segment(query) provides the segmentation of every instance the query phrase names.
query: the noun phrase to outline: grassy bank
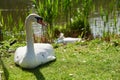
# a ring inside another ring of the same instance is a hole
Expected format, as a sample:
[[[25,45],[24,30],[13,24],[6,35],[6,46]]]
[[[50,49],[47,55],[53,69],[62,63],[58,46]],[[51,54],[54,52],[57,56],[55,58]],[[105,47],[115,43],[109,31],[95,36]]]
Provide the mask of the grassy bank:
[[[15,65],[13,61],[14,56],[15,55],[11,53],[9,57],[1,57],[0,60],[0,71],[1,71],[5,72],[2,75],[2,80],[119,80],[120,78],[120,48],[119,41],[106,42],[97,39],[90,41],[89,41],[82,43],[68,44],[63,46],[57,45],[59,47],[55,49],[57,60],[48,64],[43,65],[33,70],[28,70],[22,69]],[[16,44],[12,45],[15,46],[15,45]]]

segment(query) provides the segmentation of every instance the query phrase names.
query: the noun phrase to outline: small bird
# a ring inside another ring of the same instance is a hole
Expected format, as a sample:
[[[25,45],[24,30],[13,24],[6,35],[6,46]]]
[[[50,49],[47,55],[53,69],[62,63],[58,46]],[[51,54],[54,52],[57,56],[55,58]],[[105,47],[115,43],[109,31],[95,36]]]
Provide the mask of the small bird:
[[[68,37],[64,37],[64,33],[60,33],[60,37],[57,39],[56,43],[61,43],[65,44],[70,43],[78,42],[82,40],[81,38],[76,38]]]

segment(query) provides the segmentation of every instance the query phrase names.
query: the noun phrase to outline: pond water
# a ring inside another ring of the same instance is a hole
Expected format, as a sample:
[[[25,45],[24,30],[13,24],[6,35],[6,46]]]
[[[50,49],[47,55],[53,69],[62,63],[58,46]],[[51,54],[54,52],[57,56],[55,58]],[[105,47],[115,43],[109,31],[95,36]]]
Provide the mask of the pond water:
[[[104,18],[103,20],[102,18],[98,16],[99,17],[91,17],[89,20],[91,28],[93,35],[96,39],[96,37],[101,37],[105,34],[103,33],[107,33],[108,32],[110,34],[114,34],[112,33],[117,34],[119,35],[120,33],[120,17],[117,12],[116,16],[117,14],[117,18],[116,19],[112,18],[109,18],[109,19],[106,23]],[[105,16],[104,15],[104,17],[105,17]]]
[[[18,19],[22,17],[23,21],[24,20],[26,16],[26,11],[27,13],[32,6],[32,4],[31,0],[0,0],[0,11],[2,11],[3,16],[7,17],[5,16],[8,14],[12,14],[14,19],[17,21],[18,21]],[[110,20],[106,23],[104,23],[104,21],[99,15],[98,13],[97,16],[91,16],[89,20],[91,28],[92,34],[93,32],[94,37],[99,37],[97,36],[101,37],[102,36],[104,31],[108,31],[112,33],[113,32],[119,34],[120,34],[120,28],[119,30],[120,24],[120,16],[118,14],[117,12],[116,25],[114,24],[115,20],[113,19],[108,19]],[[93,1],[97,8],[96,9],[97,12],[99,9],[98,7],[100,7],[100,5],[104,5],[102,6],[107,9],[108,4],[107,6],[107,4],[112,0],[93,0]]]

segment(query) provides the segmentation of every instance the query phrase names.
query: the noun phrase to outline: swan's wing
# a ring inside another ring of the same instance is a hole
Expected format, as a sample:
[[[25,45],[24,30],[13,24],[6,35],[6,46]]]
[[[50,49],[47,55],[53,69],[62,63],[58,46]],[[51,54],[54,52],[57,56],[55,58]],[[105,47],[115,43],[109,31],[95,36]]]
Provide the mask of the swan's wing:
[[[65,43],[70,42],[75,42],[79,40],[76,38],[64,38],[64,42],[67,42]]]
[[[34,47],[35,53],[38,53],[44,50],[44,51],[49,53],[50,54],[54,54],[54,50],[52,46],[53,45],[48,44],[44,43],[46,44],[42,43],[37,43],[33,45],[35,46]]]
[[[49,44],[41,44],[37,43],[39,44],[34,44],[34,48],[37,62],[43,64],[56,59],[53,47]]]

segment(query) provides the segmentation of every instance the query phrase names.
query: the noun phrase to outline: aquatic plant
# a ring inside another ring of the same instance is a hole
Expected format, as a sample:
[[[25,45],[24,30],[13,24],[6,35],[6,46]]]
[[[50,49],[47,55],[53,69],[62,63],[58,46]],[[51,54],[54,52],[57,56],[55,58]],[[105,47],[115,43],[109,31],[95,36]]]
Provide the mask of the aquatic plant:
[[[102,39],[107,40],[105,41],[110,41],[112,33],[113,34],[115,35],[117,30],[117,12],[116,14],[117,9],[116,11],[117,8],[115,2],[116,4],[116,0],[112,0],[107,6],[109,9],[108,10],[104,9],[102,5],[100,7],[100,14],[101,18],[104,23],[103,30],[103,34]],[[113,27],[113,31],[111,33],[110,28],[111,27]],[[110,23],[110,20],[113,19],[113,22]],[[109,24],[109,25],[108,26],[108,24]],[[113,25],[110,25],[111,24]]]
[[[76,12],[74,14],[73,18],[71,18],[71,22],[72,21],[70,25],[69,24],[69,29],[75,32],[72,33],[76,34],[78,34],[74,36],[76,37],[80,35],[81,37],[85,37],[86,38],[90,35],[91,35],[90,27],[88,17],[90,12],[92,8],[91,4],[92,6],[92,0],[82,0],[81,7],[82,8],[77,8]]]

